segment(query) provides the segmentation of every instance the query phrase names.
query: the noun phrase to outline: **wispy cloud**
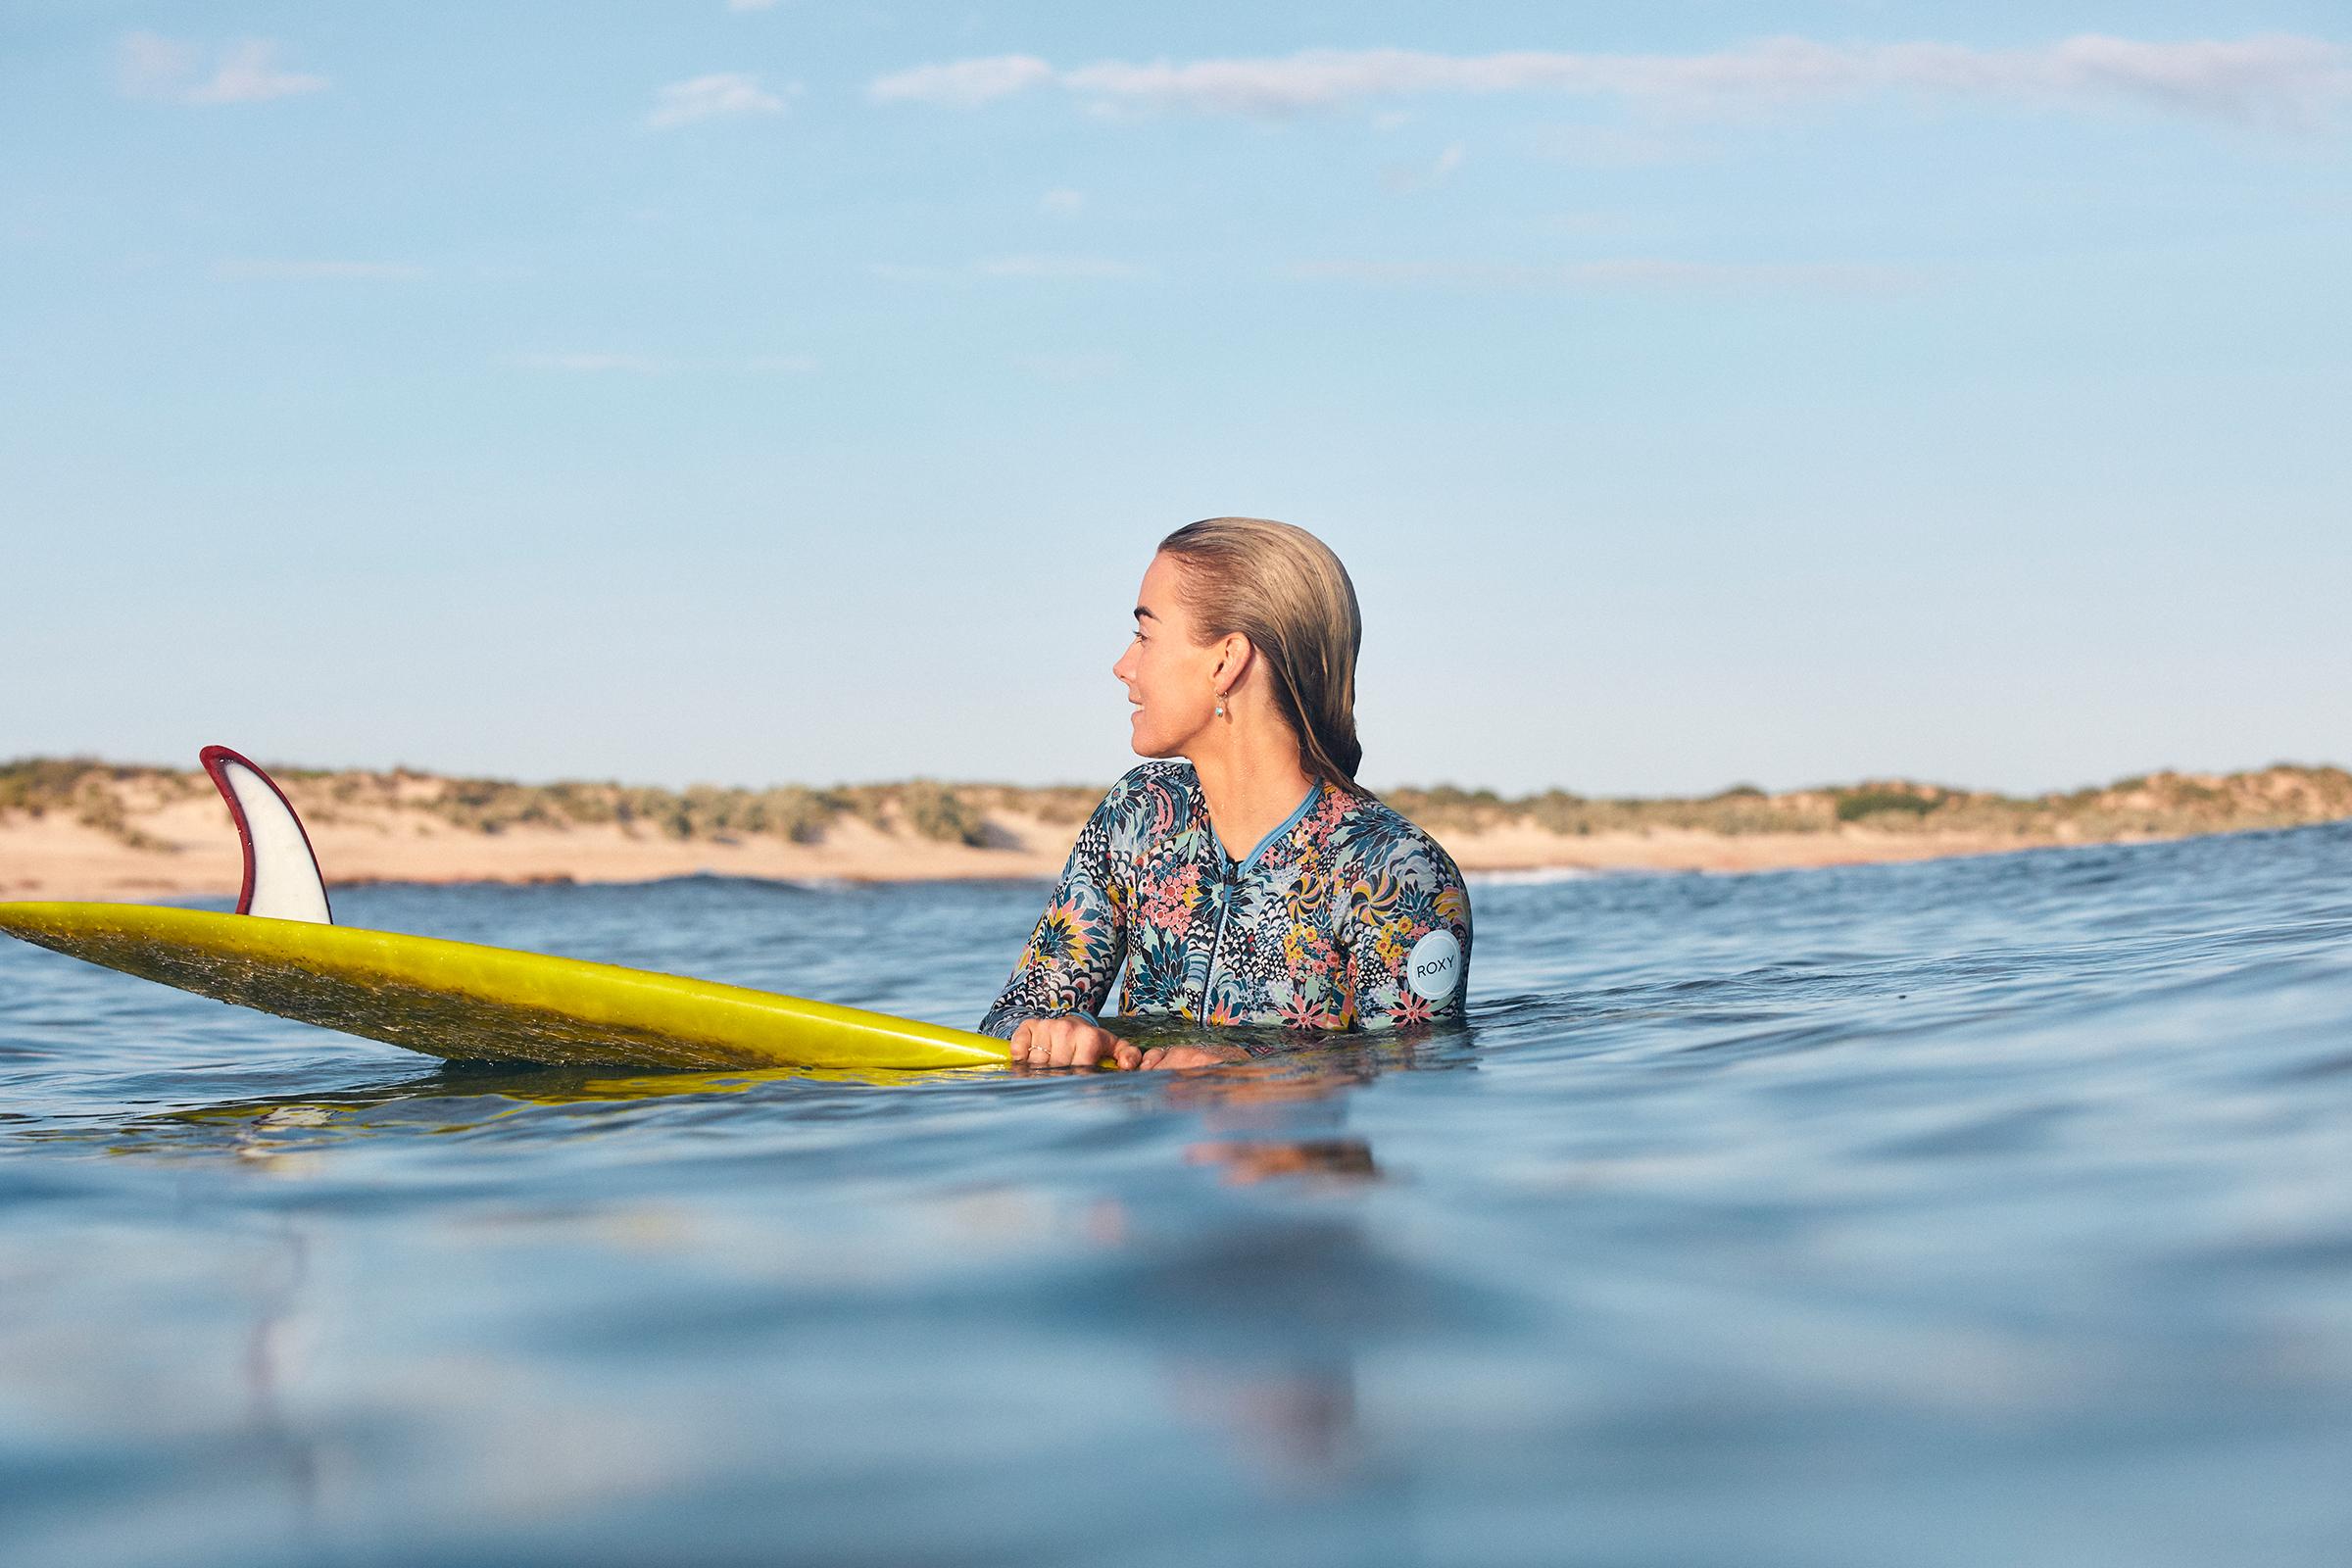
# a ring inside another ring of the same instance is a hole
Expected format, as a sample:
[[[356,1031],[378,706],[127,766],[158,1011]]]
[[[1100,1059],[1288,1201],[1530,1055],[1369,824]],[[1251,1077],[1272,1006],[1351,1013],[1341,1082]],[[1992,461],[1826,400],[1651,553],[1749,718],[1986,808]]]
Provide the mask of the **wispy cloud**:
[[[1083,192],[1068,188],[1056,188],[1046,191],[1040,198],[1040,208],[1043,212],[1064,216],[1076,214],[1085,207],[1086,198]]]
[[[1917,270],[1858,264],[1718,263],[1638,258],[1564,264],[1538,264],[1433,261],[1410,262],[1347,260],[1297,263],[1284,270],[1285,275],[1298,280],[1331,280],[1391,287],[1435,287],[1479,290],[1585,290],[1637,289],[1701,292],[1797,291],[1856,295],[1901,292],[1923,286],[1928,276]]]
[[[240,40],[214,51],[142,30],[122,39],[119,58],[121,87],[125,96],[194,106],[209,106],[260,102],[322,91],[330,84],[326,76],[279,69],[276,41],[256,38]]]
[[[407,281],[427,276],[425,269],[412,265],[374,262],[317,260],[305,261],[237,259],[216,262],[211,270],[214,279],[229,281]]]
[[[1047,61],[1030,56],[997,56],[921,67],[876,78],[869,86],[869,96],[880,102],[920,102],[958,107],[977,107],[1064,79]]]
[[[774,8],[779,0],[727,0],[727,9],[732,12],[746,12],[762,11]]]
[[[1000,56],[924,66],[878,77],[868,85],[873,100],[975,107],[1044,88],[1056,88],[1094,106],[1268,117],[1428,95],[1540,93],[1619,99],[1682,113],[1726,113],[1891,92],[2082,106],[2124,100],[2181,115],[2243,122],[2311,125],[2341,110],[2352,97],[2352,67],[2342,46],[2308,36],[2274,34],[2237,39],[2157,43],[2088,33],[2037,48],[1991,49],[1934,42],[1841,45],[1787,36],[1724,51],[1680,56],[1523,51],[1463,57],[1401,49],[1311,50],[1288,56],[1135,63],[1108,60],[1062,70],[1032,56]]]
[[[785,88],[781,94],[765,89],[754,74],[719,72],[664,85],[657,90],[655,106],[646,119],[649,125],[658,128],[670,128],[710,119],[748,115],[770,115],[783,112],[786,96],[798,91],[797,86]]]

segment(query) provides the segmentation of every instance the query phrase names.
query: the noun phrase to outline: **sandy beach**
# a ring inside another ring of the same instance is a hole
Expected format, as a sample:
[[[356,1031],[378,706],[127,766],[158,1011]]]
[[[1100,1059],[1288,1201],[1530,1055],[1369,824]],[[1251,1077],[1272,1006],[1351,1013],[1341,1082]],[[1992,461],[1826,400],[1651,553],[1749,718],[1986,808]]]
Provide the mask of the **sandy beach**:
[[[1059,870],[1079,824],[999,806],[982,811],[978,845],[927,837],[896,821],[844,816],[828,824],[817,842],[800,843],[771,834],[680,838],[637,824],[508,825],[489,832],[416,810],[335,806],[291,784],[330,884],[579,881],[626,883],[699,874],[781,879],[880,881],[1051,877]],[[1817,831],[1725,833],[1665,826],[1568,834],[1514,820],[1483,826],[1439,826],[1439,838],[1467,872],[1617,871],[1737,872],[1976,855],[2080,841],[2080,834],[1888,830],[1851,822]],[[238,843],[225,809],[208,789],[178,791],[169,800],[133,799],[121,818],[101,827],[60,810],[0,815],[0,898],[143,901],[235,894],[242,869]]]

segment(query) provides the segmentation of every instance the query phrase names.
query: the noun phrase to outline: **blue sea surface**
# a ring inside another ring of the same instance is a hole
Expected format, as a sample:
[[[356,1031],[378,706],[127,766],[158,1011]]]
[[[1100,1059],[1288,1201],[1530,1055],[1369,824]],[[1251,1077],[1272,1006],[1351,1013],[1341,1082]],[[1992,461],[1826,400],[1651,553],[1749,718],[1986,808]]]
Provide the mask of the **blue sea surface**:
[[[190,997],[14,943],[0,944],[0,1561],[30,1564],[771,1563],[1977,1565],[2339,1564],[2352,1559],[2352,823],[2287,832],[1915,864],[1740,876],[1628,876],[1480,883],[1469,1026],[1191,1074],[636,1075],[454,1066]],[[656,967],[968,1025],[991,998],[1044,899],[1041,883],[818,888],[700,878],[648,886],[359,888],[337,895],[340,920]]]

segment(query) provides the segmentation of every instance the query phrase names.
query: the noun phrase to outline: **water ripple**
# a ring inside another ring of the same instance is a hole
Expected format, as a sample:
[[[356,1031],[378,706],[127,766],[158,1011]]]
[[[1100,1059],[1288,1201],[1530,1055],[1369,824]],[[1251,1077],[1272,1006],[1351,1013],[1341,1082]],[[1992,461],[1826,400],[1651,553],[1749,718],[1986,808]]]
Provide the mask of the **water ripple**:
[[[2352,1513],[2352,825],[2221,839],[1770,875],[1484,880],[1468,1024],[1198,1075],[624,1074],[443,1065],[175,994],[13,945],[0,952],[0,1530],[12,1564],[730,1560],[1861,1563],[2334,1562]],[[968,1024],[1035,917],[1039,884],[832,888],[691,877],[649,887],[359,887],[337,897],[345,920],[675,970]]]

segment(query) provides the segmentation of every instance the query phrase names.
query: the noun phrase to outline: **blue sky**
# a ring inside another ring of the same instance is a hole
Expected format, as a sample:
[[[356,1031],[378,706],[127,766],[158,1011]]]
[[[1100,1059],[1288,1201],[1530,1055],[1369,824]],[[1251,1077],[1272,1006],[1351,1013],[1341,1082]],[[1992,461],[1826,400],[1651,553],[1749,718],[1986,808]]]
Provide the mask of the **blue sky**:
[[[1125,765],[1125,707],[1108,673],[1152,541],[1183,520],[1236,511],[1301,522],[1342,552],[1365,601],[1365,779],[1644,793],[1897,774],[2035,790],[2150,768],[2351,759],[2352,22],[2340,4],[1816,5],[1141,7],[635,4],[121,6],[0,1],[0,750],[183,761],[213,739],[279,760],[681,782],[945,777],[1102,781]]]

